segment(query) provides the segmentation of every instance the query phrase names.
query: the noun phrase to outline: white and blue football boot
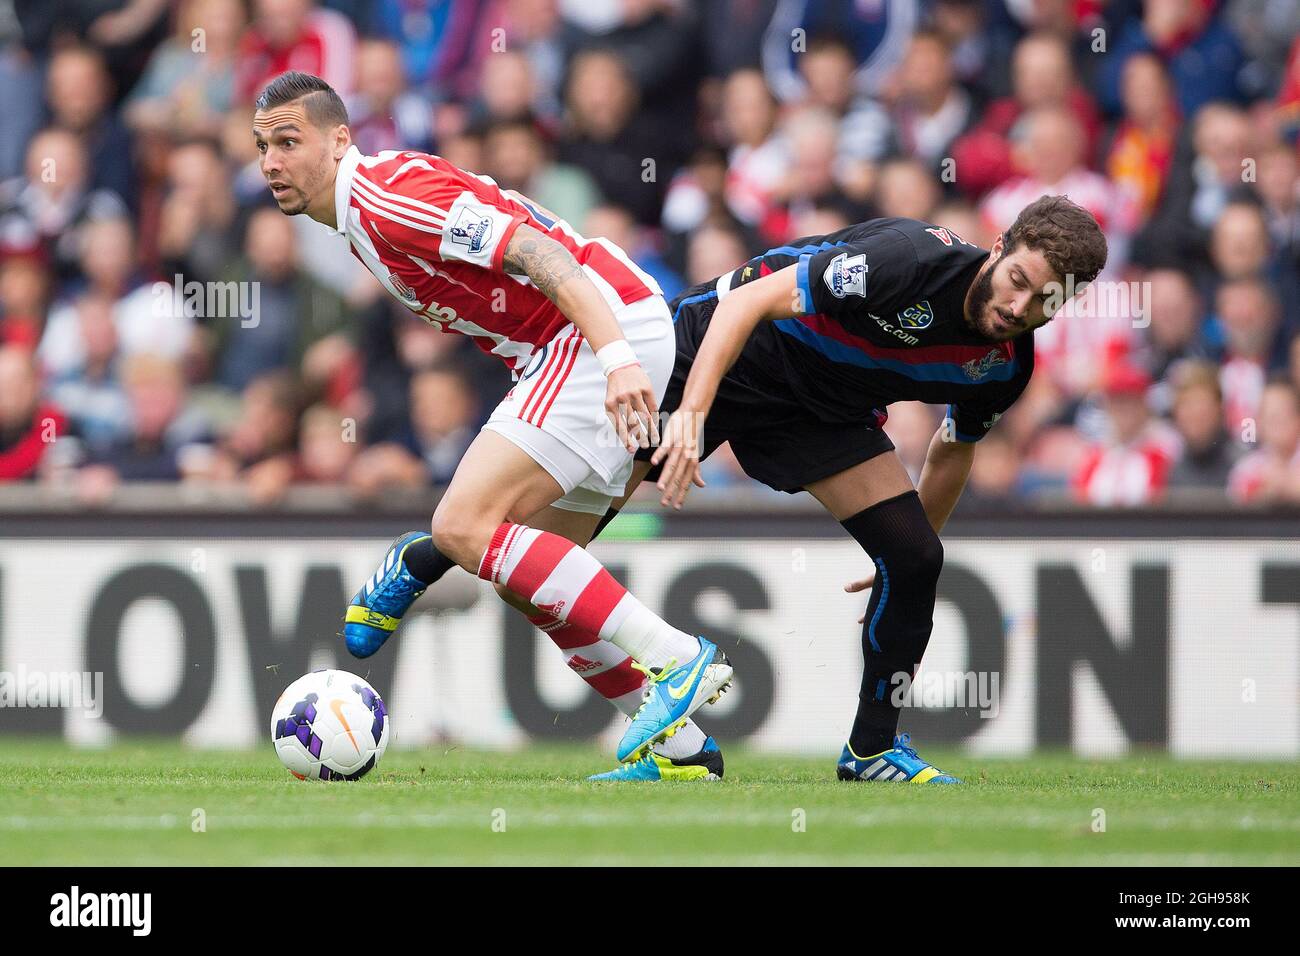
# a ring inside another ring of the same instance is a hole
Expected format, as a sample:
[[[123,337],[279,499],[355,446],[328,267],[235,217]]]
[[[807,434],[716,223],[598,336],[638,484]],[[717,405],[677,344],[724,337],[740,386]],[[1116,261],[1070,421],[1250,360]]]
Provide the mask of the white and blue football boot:
[[[663,669],[649,668],[633,661],[633,667],[646,673],[648,678],[643,700],[618,746],[616,757],[622,763],[634,762],[644,756],[654,744],[672,736],[700,706],[717,700],[730,684],[733,676],[733,669],[723,652],[713,642],[699,636],[700,651],[693,659],[679,666],[673,659]]]
[[[708,737],[699,753],[689,757],[677,759],[666,757],[650,752],[634,762],[624,764],[615,770],[587,777],[588,781],[631,782],[685,781],[706,780],[704,781],[722,780],[724,769],[723,757],[715,739]]]
[[[938,769],[919,757],[916,751],[909,746],[910,735],[904,734],[895,737],[893,748],[871,756],[858,757],[846,743],[837,767],[837,778],[843,781],[900,782],[947,784],[960,784],[959,779]]]
[[[343,633],[348,650],[354,657],[363,658],[373,655],[395,631],[403,616],[429,586],[411,575],[404,565],[403,554],[407,548],[420,541],[428,542],[432,538],[428,532],[412,531],[399,536],[390,547],[377,570],[350,602],[345,614]]]

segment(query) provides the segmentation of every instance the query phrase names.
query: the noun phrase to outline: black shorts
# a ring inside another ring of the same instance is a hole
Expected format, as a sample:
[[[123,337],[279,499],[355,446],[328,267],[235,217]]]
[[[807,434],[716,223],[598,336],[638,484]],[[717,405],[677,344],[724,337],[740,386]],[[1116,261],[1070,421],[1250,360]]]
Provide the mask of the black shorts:
[[[795,494],[809,485],[894,449],[892,441],[874,422],[859,424],[831,423],[820,420],[800,404],[784,395],[759,370],[749,367],[744,354],[722,381],[704,426],[701,459],[706,458],[723,443],[728,443],[746,475],[776,490]],[[697,350],[717,302],[716,297],[701,298],[698,287],[681,295],[669,305],[674,315],[678,351],[672,376],[660,412],[676,411]],[[654,449],[641,449],[635,458],[647,461]],[[647,475],[650,481],[658,480],[658,466]]]

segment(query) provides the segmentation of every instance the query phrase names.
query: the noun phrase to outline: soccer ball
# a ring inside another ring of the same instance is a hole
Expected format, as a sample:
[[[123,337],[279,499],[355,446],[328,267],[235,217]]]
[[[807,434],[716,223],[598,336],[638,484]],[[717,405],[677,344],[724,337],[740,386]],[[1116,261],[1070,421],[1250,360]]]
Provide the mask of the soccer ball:
[[[271,736],[277,755],[286,768],[299,779],[332,781],[359,779],[375,767],[384,753],[390,737],[390,724],[384,703],[378,694],[364,679],[342,670],[319,670],[303,676],[287,687],[274,707],[271,719]]]

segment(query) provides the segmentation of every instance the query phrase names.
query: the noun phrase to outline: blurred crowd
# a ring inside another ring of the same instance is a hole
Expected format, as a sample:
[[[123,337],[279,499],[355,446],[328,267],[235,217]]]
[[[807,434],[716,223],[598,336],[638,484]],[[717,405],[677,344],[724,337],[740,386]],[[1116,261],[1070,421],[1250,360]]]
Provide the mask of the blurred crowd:
[[[263,84],[288,68],[319,73],[344,95],[361,151],[425,149],[531,196],[588,235],[616,241],[673,295],[770,247],[881,215],[931,220],[986,248],[1031,199],[1063,192],[1095,214],[1110,241],[1111,259],[1098,284],[1036,335],[1038,367],[1029,389],[980,446],[967,504],[1066,496],[1097,506],[1147,506],[1193,488],[1240,503],[1300,504],[1300,0],[127,0],[0,0],[0,480],[63,483],[89,503],[106,500],[120,481],[242,482],[259,502],[278,501],[294,483],[341,483],[361,498],[445,481],[508,382],[504,368],[467,342],[410,318],[324,228],[277,212],[257,168],[250,105]],[[915,478],[942,410],[911,403],[891,406],[887,429]],[[229,285],[258,290],[252,313],[190,292]],[[715,489],[744,481],[724,448],[705,470]]]

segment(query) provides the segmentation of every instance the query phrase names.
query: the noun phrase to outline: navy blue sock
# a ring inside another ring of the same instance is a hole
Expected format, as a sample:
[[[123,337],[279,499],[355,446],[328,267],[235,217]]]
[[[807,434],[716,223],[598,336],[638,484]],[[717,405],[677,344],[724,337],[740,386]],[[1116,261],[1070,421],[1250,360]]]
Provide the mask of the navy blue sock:
[[[903,674],[910,680],[925,651],[931,634],[937,582],[943,561],[943,548],[925,513],[915,489],[879,503],[841,522],[871,557],[876,567],[876,576],[863,627],[864,672],[857,711],[848,742],[858,757],[876,754],[892,747],[901,711],[892,698]]]

